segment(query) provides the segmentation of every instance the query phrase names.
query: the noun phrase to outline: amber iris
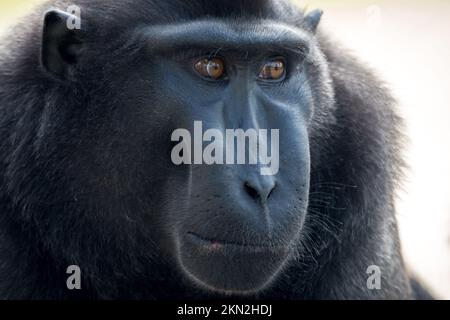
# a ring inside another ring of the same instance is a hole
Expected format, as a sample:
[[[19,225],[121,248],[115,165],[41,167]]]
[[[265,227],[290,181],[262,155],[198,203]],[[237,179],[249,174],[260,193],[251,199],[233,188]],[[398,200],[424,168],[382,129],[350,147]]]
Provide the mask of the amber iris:
[[[225,64],[223,60],[219,58],[203,58],[201,59],[195,63],[195,70],[202,76],[206,78],[214,80],[218,80],[224,77],[225,73]]]
[[[263,80],[278,80],[282,79],[285,75],[286,70],[285,69],[285,62],[280,59],[276,59],[278,60],[273,60],[266,63],[262,68],[259,75],[259,78]]]

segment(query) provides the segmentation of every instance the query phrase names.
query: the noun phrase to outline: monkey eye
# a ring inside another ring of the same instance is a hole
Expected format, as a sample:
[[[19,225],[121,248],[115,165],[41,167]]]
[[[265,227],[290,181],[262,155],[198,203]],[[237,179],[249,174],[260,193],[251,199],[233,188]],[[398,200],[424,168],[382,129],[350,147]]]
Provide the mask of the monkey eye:
[[[195,63],[194,67],[197,72],[203,77],[213,80],[218,80],[222,79],[225,75],[225,64],[223,60],[219,58],[202,58]]]
[[[276,58],[278,59],[271,60],[265,63],[261,70],[259,75],[258,76],[259,79],[266,80],[280,80],[284,78],[286,74],[286,70],[285,63],[284,59],[280,58]]]

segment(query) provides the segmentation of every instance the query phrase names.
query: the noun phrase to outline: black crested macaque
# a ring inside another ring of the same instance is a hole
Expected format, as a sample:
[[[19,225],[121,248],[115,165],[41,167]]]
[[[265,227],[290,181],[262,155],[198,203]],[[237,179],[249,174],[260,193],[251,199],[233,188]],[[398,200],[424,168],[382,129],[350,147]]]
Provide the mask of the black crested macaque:
[[[284,0],[74,0],[46,2],[2,40],[0,63],[0,299],[174,299],[237,298],[260,299],[407,299],[415,297],[400,252],[393,196],[402,174],[402,122],[394,110],[394,101],[384,84],[356,59],[317,29],[323,12],[316,10],[306,13]],[[261,165],[176,165],[170,157],[175,143],[170,137],[180,127],[191,131],[195,121],[201,121],[204,129],[279,129],[279,171],[272,175],[260,175]],[[66,269],[73,264],[81,269],[81,290],[68,290]],[[69,28],[67,21],[75,17],[66,9],[72,4],[81,7],[81,28]],[[371,286],[371,268],[380,272],[379,288]]]

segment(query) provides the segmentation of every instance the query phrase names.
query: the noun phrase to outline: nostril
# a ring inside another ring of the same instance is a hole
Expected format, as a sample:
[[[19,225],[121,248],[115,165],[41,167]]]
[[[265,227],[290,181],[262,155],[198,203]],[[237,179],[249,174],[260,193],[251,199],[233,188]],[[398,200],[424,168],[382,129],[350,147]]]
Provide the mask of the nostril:
[[[247,193],[248,194],[254,199],[258,199],[260,196],[259,192],[251,185],[247,182],[245,182],[244,185],[244,187]]]
[[[273,193],[274,189],[275,191],[276,185],[275,183],[272,188],[270,190],[267,196],[267,199],[270,198]]]
[[[244,188],[246,192],[251,198],[255,199],[259,199],[263,201],[265,201],[270,198],[276,188],[276,183],[270,184],[269,186],[269,184],[265,187],[258,188],[248,182],[244,182]]]

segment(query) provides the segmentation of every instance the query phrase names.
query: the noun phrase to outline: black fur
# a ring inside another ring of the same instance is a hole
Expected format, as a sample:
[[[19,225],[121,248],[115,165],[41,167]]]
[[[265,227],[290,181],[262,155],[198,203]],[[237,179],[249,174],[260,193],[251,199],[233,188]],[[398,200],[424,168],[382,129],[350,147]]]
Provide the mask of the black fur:
[[[168,198],[183,197],[183,189],[164,174],[168,145],[149,145],[139,132],[154,136],[169,137],[171,131],[157,124],[171,115],[151,114],[155,121],[144,126],[133,117],[123,118],[118,111],[124,98],[140,84],[133,84],[125,71],[135,67],[141,53],[133,32],[142,26],[173,23],[204,18],[245,19],[273,19],[300,28],[305,27],[302,12],[285,1],[157,0],[74,0],[69,2],[53,1],[43,6],[17,26],[3,44],[0,66],[0,298],[15,299],[125,298],[130,299],[213,298],[223,296],[192,284],[157,240],[161,238],[161,220],[153,221],[150,217],[160,213]],[[318,96],[328,96],[334,103],[316,110],[311,125],[311,172],[308,209],[296,256],[266,289],[247,296],[253,298],[299,299],[407,299],[413,297],[400,252],[393,197],[401,174],[401,120],[394,111],[394,101],[382,82],[350,54],[320,32],[316,38],[325,60],[317,62],[329,78],[311,89]],[[73,2],[82,8],[82,37],[88,48],[68,78],[62,80],[45,72],[40,63],[42,21],[44,12],[51,8],[64,9]],[[82,291],[69,291],[66,287],[66,267],[73,264],[80,265],[83,277]],[[376,264],[382,269],[382,290],[368,290],[366,268]],[[151,94],[158,95],[158,84],[150,81],[147,85]],[[151,180],[146,177],[149,164],[152,168]],[[137,104],[142,100],[139,92],[135,92]]]

